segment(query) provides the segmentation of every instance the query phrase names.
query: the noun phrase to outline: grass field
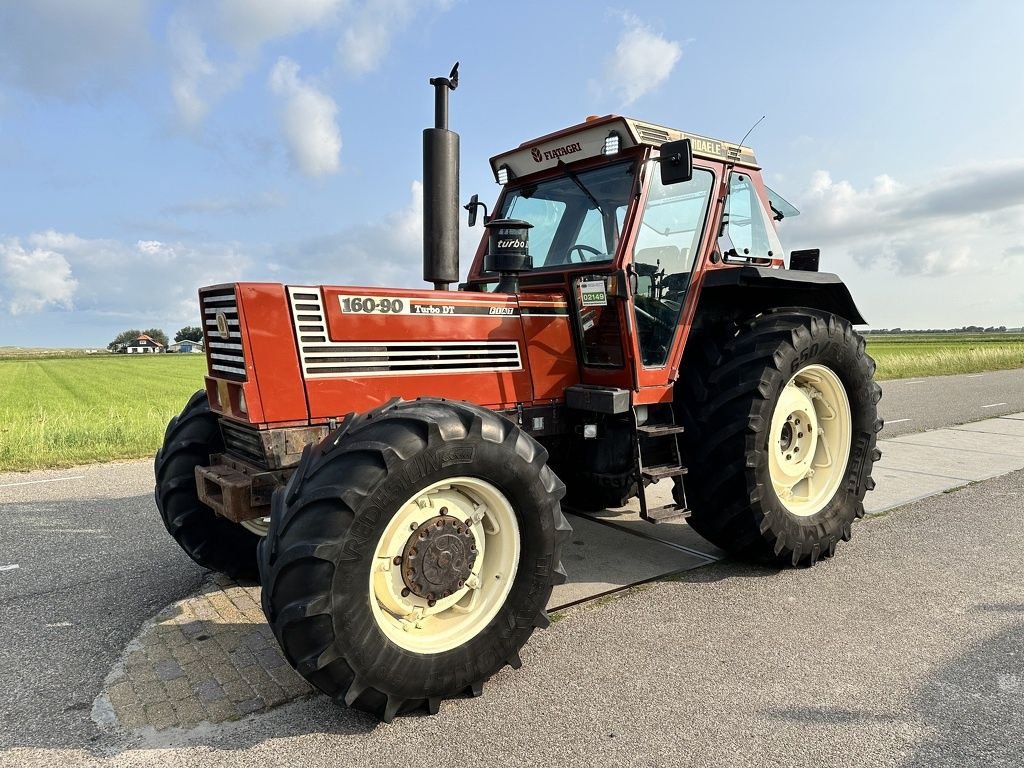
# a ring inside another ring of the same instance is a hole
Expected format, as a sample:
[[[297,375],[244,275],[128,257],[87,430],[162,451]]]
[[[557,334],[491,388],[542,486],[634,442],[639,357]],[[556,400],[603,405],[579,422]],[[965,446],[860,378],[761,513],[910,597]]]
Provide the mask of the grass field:
[[[867,350],[877,363],[877,378],[882,379],[905,378],[936,375],[981,372],[980,371],[1024,368],[1024,333],[993,333],[989,334],[916,334],[872,335],[868,337]]]
[[[204,355],[156,355],[152,356],[100,355],[59,359],[0,359],[0,471],[65,466],[100,461],[153,455],[159,446],[169,418],[179,412],[191,394],[202,387],[206,361]]]
[[[202,355],[133,356],[100,354],[58,357],[2,348],[0,355],[0,471],[67,466],[89,462],[153,456],[158,448],[168,419],[179,412],[191,394],[202,386],[206,360]],[[1024,334],[906,334],[869,336],[868,351],[878,361],[878,379],[904,378],[1024,367]]]

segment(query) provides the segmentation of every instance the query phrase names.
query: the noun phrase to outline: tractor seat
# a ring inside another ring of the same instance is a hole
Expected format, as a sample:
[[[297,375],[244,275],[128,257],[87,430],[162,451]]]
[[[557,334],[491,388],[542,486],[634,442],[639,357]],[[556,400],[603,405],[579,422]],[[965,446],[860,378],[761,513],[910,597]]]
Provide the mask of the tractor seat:
[[[659,265],[659,271],[663,271],[667,274],[672,274],[684,271],[686,267],[686,259],[689,248],[684,251],[674,245],[667,245],[640,249],[635,252],[634,259],[635,264]],[[642,274],[638,265],[637,271]]]

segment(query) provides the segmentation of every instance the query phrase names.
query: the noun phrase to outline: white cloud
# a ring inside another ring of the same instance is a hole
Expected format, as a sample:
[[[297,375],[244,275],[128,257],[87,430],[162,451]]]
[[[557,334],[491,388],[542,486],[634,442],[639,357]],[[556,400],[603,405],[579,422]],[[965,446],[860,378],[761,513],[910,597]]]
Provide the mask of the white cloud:
[[[221,0],[217,10],[219,25],[230,42],[241,48],[254,48],[276,38],[292,35],[320,25],[333,25],[337,20],[339,12],[348,5],[347,0]]]
[[[154,0],[32,0],[8,0],[0,11],[0,81],[39,96],[68,99],[95,98],[111,86],[127,81],[129,74],[137,71],[149,48],[148,20]]]
[[[605,77],[599,88],[609,91],[622,101],[623,105],[628,106],[659,86],[669,77],[682,55],[682,44],[676,41],[672,41],[657,33],[631,14],[623,14],[625,28],[613,52],[605,64]]]
[[[184,324],[194,319],[197,287],[240,278],[252,263],[231,243],[188,245],[149,240],[128,243],[107,239],[86,239],[70,233],[46,231],[24,237],[25,246],[17,237],[0,241],[0,311],[12,315],[26,315],[56,310],[72,310],[79,321],[88,318],[93,322],[107,318],[121,318],[130,325]],[[46,343],[58,343],[59,328]]]
[[[11,315],[17,315],[38,312],[48,307],[58,307],[70,309],[77,285],[68,262],[62,255],[41,245],[27,249],[16,238],[0,243],[0,310]]]
[[[287,57],[280,57],[270,74],[268,82],[272,92],[284,99],[282,118],[283,127],[293,162],[304,175],[315,177],[337,172],[340,163],[341,135],[336,121],[337,107],[332,99],[309,82],[299,77],[299,65]]]
[[[392,37],[411,21],[417,10],[417,4],[411,0],[367,0],[348,19],[337,46],[338,52],[345,69],[357,74],[363,74],[375,70],[390,48]]]
[[[289,0],[217,0],[211,3],[186,5],[171,16],[167,32],[172,61],[171,91],[179,114],[187,125],[194,126],[202,121],[212,106],[258,66],[262,47],[272,42],[313,30],[320,34],[337,36],[338,57],[343,67],[351,73],[364,74],[377,68],[390,48],[393,37],[408,26],[421,11],[428,8],[447,10],[450,0]],[[209,50],[218,50],[219,57],[211,57]]]
[[[229,62],[215,63],[209,57],[206,43],[195,20],[185,15],[175,14],[168,23],[167,40],[172,61],[171,68],[171,92],[180,117],[186,125],[193,127],[202,122],[212,105],[237,86],[251,64],[241,59]]]
[[[240,246],[232,242],[185,243],[149,239],[131,243],[99,238],[91,239],[52,230],[0,241],[0,313],[22,320],[17,338],[0,322],[0,343],[56,345],[68,343],[100,345],[125,327],[161,327],[169,331],[197,321],[197,290],[200,286],[240,280],[267,280],[297,284],[387,285],[421,287],[422,217],[422,183],[411,182],[407,203],[375,223],[347,227],[332,234],[285,244]],[[68,341],[67,330],[70,325],[84,326],[74,341]],[[464,268],[472,255],[463,252]]]
[[[800,217],[784,222],[787,239],[846,254],[864,269],[888,269],[900,275],[936,276],[1002,267],[1000,256],[1009,248],[1024,244],[1024,160],[952,169],[915,185],[903,184],[886,175],[879,176],[869,185],[857,190],[848,180],[835,181],[827,171],[816,172],[802,201],[804,210]]]

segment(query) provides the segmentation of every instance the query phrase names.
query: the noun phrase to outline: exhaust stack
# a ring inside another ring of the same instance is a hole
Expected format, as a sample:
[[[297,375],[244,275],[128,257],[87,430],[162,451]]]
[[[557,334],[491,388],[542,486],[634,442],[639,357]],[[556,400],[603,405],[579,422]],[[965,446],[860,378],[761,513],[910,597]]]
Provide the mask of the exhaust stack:
[[[448,290],[450,284],[459,280],[459,245],[458,241],[459,221],[459,135],[448,130],[448,92],[458,87],[458,61],[448,77],[430,78],[429,83],[435,88],[435,127],[423,130],[423,278],[438,290]]]

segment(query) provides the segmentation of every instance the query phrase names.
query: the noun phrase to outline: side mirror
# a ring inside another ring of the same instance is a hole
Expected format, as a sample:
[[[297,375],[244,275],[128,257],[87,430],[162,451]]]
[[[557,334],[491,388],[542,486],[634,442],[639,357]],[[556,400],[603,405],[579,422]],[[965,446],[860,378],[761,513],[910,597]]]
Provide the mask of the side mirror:
[[[692,149],[690,139],[686,138],[670,142],[663,143],[660,148],[661,155],[660,163],[661,184],[666,186],[691,180],[693,175]]]
[[[488,223],[490,219],[486,204],[479,202],[479,198],[478,194],[473,194],[469,202],[462,207],[468,211],[468,227],[474,227],[477,220],[477,209],[481,207],[484,209],[484,224]]]

